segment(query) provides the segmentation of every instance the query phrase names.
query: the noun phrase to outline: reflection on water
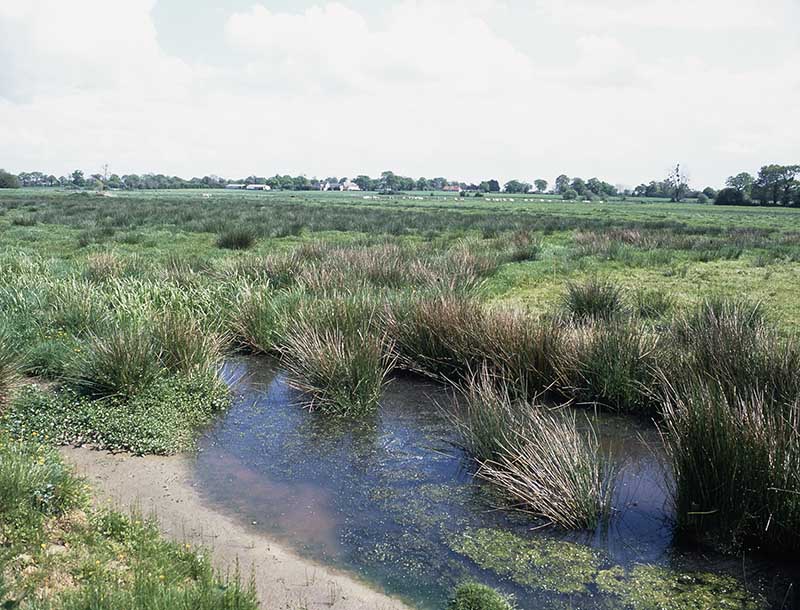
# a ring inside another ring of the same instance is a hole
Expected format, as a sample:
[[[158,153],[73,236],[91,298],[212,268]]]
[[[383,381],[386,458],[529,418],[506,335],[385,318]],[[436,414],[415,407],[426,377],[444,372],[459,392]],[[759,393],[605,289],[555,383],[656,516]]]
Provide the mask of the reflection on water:
[[[655,431],[622,418],[599,416],[594,423],[603,444],[622,468],[614,505],[618,509],[610,525],[595,532],[565,533],[542,525],[529,516],[502,510],[503,499],[489,486],[473,479],[469,461],[454,444],[453,430],[436,406],[449,400],[440,385],[401,378],[390,384],[378,413],[361,421],[336,420],[298,408],[294,392],[285,384],[279,371],[263,360],[241,359],[230,362],[225,369],[238,397],[232,409],[203,437],[195,468],[198,485],[208,500],[310,557],[354,571],[425,608],[442,608],[449,591],[457,583],[471,577],[515,595],[519,608],[619,608],[652,609],[757,608],[757,595],[782,599],[771,607],[798,608],[792,595],[785,596],[788,567],[713,558],[676,550],[672,537],[664,473]],[[754,595],[745,595],[731,576],[747,582]],[[708,598],[721,601],[709,606]]]

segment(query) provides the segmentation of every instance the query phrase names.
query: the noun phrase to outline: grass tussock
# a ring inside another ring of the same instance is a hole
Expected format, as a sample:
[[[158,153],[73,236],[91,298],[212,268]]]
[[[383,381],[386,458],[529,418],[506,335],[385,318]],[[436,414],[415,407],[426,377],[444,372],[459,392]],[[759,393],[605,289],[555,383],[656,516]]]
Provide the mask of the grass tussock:
[[[392,346],[388,334],[379,327],[377,311],[367,302],[349,299],[321,300],[299,314],[293,321],[284,338],[281,348],[291,385],[303,393],[311,408],[335,415],[356,415],[370,412],[376,407],[389,373],[393,367]]]
[[[582,282],[568,282],[562,298],[562,307],[566,315],[576,321],[583,322],[595,320],[611,320],[622,316],[625,311],[625,307],[622,290],[609,281],[600,279],[595,276]]]
[[[588,432],[579,430],[575,417],[565,417],[547,412],[544,407],[514,401],[504,383],[485,371],[472,378],[464,393],[465,406],[456,406],[454,418],[466,448],[480,463],[478,475],[496,485],[514,500],[516,508],[532,513],[562,527],[570,529],[593,528],[609,514],[614,476],[607,459],[602,455],[597,439],[590,427]]]
[[[217,236],[216,245],[218,248],[230,250],[247,250],[253,247],[256,243],[257,235],[252,229],[244,227],[236,227],[224,231]]]
[[[513,610],[514,606],[509,597],[505,596],[488,586],[475,582],[466,582],[458,585],[453,592],[452,598],[449,603],[447,610]]]
[[[4,327],[0,326],[0,413],[8,403],[19,379],[20,360],[19,355],[19,349],[9,331]]]
[[[664,407],[663,435],[673,469],[674,487],[673,491],[678,529],[684,535],[731,550],[750,548],[773,554],[796,554],[800,547],[800,403],[779,404],[757,390],[731,398],[720,385],[697,379],[694,383],[672,388]]]
[[[562,347],[556,356],[559,384],[563,391],[581,402],[601,406],[610,410],[650,415],[656,408],[655,388],[657,383],[657,372],[660,337],[649,327],[638,321],[598,321],[573,327],[565,331]]]

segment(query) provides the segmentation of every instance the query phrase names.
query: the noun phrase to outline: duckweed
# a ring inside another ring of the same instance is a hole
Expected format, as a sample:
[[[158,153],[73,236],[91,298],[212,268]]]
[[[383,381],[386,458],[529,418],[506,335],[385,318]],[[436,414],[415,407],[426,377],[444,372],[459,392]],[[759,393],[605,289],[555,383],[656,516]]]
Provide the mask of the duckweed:
[[[546,539],[527,540],[509,532],[484,528],[465,531],[462,536],[449,541],[452,550],[467,557],[481,567],[509,579],[522,586],[566,594],[579,594],[588,593],[588,587],[593,581],[602,564],[602,558],[599,553],[587,547],[573,543]]]

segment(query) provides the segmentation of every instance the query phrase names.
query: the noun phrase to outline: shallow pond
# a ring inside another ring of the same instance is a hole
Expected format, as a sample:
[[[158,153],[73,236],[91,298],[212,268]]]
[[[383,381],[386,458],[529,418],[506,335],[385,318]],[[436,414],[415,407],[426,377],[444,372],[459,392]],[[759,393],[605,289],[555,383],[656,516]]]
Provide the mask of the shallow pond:
[[[264,359],[239,359],[227,363],[225,373],[237,395],[233,408],[203,437],[195,468],[196,483],[209,502],[312,558],[356,573],[422,608],[442,609],[454,584],[472,578],[514,595],[519,609],[594,609],[629,608],[640,610],[798,608],[790,587],[799,572],[791,566],[725,559],[679,550],[673,543],[663,466],[654,429],[621,418],[601,416],[594,422],[602,441],[621,468],[611,524],[596,532],[567,533],[545,526],[528,516],[502,509],[504,502],[490,486],[474,479],[469,461],[455,445],[453,430],[437,406],[450,401],[442,386],[413,379],[396,378],[388,388],[378,412],[364,421],[337,420],[303,410],[278,369]]]

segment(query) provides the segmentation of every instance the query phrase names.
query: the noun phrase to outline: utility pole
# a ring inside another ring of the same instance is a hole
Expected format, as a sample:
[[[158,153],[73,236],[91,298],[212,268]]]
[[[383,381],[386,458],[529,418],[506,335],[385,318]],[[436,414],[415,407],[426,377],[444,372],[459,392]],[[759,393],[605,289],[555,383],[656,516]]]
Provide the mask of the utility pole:
[[[108,167],[109,167],[108,163],[106,163],[103,165],[104,175],[104,182],[106,182],[107,184],[108,178]]]

